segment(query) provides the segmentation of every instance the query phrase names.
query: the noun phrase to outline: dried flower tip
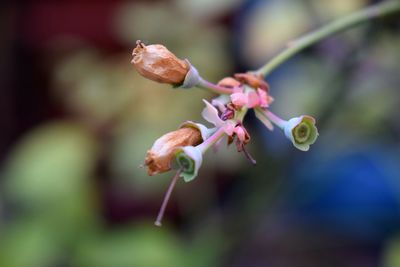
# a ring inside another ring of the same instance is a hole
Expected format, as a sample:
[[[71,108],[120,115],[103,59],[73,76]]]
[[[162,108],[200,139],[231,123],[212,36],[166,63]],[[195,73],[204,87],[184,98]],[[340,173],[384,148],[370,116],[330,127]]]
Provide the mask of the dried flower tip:
[[[171,161],[175,156],[174,152],[176,148],[184,146],[192,146],[200,144],[203,140],[200,130],[193,127],[185,127],[172,132],[170,132],[157,139],[150,150],[147,153],[145,161],[149,175],[153,175],[165,172],[171,170]]]
[[[179,59],[164,46],[157,44],[145,46],[142,42],[138,41],[136,46],[133,50],[132,54],[133,56],[132,63],[138,72],[144,77],[157,82],[175,85],[181,85],[184,81],[186,76],[190,69],[190,65],[187,61]]]
[[[231,88],[239,87],[241,84],[240,82],[235,79],[231,77],[226,77],[224,78],[218,82],[218,86],[226,87]]]
[[[268,83],[264,80],[263,76],[254,74],[255,73],[251,73],[247,72],[249,73],[238,73],[233,76],[239,81],[252,87],[256,89],[259,88],[264,90],[268,92],[269,91],[269,87]]]

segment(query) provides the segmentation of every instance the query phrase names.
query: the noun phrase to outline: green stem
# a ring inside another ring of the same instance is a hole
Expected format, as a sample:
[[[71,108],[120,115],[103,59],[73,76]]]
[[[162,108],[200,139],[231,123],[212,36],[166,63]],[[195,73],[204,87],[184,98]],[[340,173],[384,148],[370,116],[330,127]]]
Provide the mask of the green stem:
[[[263,114],[272,122],[276,125],[283,130],[287,122],[288,121],[286,121],[282,119],[278,116],[273,113],[269,110],[265,110],[259,109],[261,112]]]
[[[373,19],[385,16],[400,11],[400,0],[391,0],[393,1],[388,1],[365,8],[342,18],[340,18],[326,25],[321,28],[307,34],[289,43],[287,48],[281,52],[262,67],[255,72],[265,77],[266,76],[283,63],[304,49],[318,42],[327,37]]]
[[[220,139],[225,135],[225,133],[223,127],[221,127],[212,135],[209,138],[199,145],[197,147],[202,153],[203,154],[213,145]]]
[[[235,119],[240,122],[242,123],[244,119],[245,115],[246,116],[248,109],[247,107],[242,107],[242,109],[236,113]]]
[[[212,92],[219,94],[230,94],[233,92],[232,89],[216,85],[202,78],[201,77],[199,83],[197,86],[201,88],[206,89]]]
[[[170,198],[172,192],[180,176],[181,170],[181,169],[177,171],[170,184],[166,193],[161,207],[156,220],[154,224],[157,226],[162,226],[162,221],[165,211],[167,205]]]

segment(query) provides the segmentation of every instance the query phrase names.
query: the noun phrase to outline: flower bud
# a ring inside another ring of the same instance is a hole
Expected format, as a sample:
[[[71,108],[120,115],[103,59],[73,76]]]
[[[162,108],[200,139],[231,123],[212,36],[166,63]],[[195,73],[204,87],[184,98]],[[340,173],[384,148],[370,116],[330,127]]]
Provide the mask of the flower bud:
[[[304,151],[308,151],[311,144],[315,142],[318,136],[318,131],[315,125],[315,120],[313,117],[304,115],[299,117],[293,118],[286,122],[284,129],[285,134],[287,138],[291,140],[294,146],[300,150]]]
[[[197,175],[200,167],[202,163],[202,152],[197,148],[193,146],[186,146],[184,147],[178,148],[175,152],[175,159],[177,164],[181,170],[180,176],[184,179],[185,182],[189,182],[193,180]]]
[[[249,72],[247,73],[238,73],[234,75],[235,79],[256,89],[259,88],[268,92],[269,90],[269,86],[268,84],[261,75],[257,75]]]
[[[226,77],[219,81],[217,85],[219,86],[231,88],[240,87],[241,83],[235,79],[231,77]]]
[[[179,59],[164,46],[157,44],[145,46],[142,42],[138,41],[137,44],[132,53],[133,57],[132,62],[137,71],[144,77],[157,82],[175,85],[182,85],[186,76],[191,68],[190,64],[187,61]]]
[[[167,133],[155,141],[152,147],[147,153],[145,161],[149,175],[153,175],[165,172],[171,170],[171,161],[175,156],[175,152],[176,148],[184,146],[191,146],[200,144],[203,140],[201,131],[194,127],[184,127],[175,131]]]

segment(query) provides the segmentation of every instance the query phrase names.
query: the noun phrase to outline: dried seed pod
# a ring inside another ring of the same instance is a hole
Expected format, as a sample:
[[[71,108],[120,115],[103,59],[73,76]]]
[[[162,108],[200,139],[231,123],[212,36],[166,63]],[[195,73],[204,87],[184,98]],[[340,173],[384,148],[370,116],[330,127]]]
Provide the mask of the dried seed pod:
[[[133,50],[132,54],[133,58],[131,61],[138,72],[144,77],[157,82],[175,85],[181,85],[184,81],[186,76],[190,69],[190,64],[186,61],[178,58],[163,45],[156,44],[147,46],[137,40],[137,46]]]
[[[188,146],[194,146],[199,144],[203,141],[201,133],[199,129],[192,127],[185,127],[168,133],[156,140],[152,147],[147,153],[145,161],[149,175],[153,175],[165,172],[171,170],[171,161],[175,156],[175,149],[179,147]]]

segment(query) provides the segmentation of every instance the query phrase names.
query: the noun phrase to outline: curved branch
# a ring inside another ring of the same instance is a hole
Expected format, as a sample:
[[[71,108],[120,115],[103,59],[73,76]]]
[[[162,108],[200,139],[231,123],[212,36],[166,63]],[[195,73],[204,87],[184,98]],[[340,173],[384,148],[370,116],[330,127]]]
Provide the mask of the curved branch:
[[[255,72],[260,75],[266,76],[283,63],[304,49],[320,41],[325,38],[337,33],[351,28],[355,26],[373,19],[383,17],[400,11],[400,0],[391,0],[393,1],[388,1],[365,8],[342,18],[337,19],[330,23],[295,40],[289,43],[287,48],[280,53]]]

